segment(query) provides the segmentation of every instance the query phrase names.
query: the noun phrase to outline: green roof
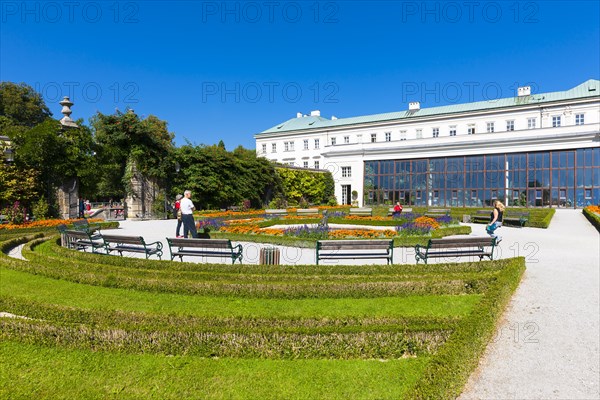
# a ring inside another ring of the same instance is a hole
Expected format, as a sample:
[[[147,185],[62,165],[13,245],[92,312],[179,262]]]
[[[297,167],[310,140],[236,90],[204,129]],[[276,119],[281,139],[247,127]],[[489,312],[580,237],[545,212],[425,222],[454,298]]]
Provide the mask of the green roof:
[[[317,116],[307,116],[290,119],[256,135],[315,129],[324,129],[359,124],[408,119],[418,117],[424,117],[484,110],[489,110],[517,106],[548,103],[565,100],[600,96],[600,80],[591,79],[573,88],[564,91],[536,94],[526,96],[506,98],[428,108],[424,108],[413,111],[403,111],[377,114],[332,120]]]

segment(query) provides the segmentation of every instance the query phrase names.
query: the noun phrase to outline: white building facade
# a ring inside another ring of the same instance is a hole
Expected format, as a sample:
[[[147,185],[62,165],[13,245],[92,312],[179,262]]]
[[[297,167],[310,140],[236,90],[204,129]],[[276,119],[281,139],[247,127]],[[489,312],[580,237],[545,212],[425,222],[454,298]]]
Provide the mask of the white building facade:
[[[516,97],[479,102],[421,109],[418,103],[410,103],[407,111],[348,118],[322,118],[319,111],[296,117],[255,135],[257,154],[276,162],[300,167],[331,170],[336,183],[335,194],[340,204],[351,204],[354,191],[359,205],[392,204],[398,201],[406,205],[429,206],[488,206],[496,198],[511,206],[548,207],[579,207],[600,203],[600,80],[589,80],[569,90],[531,95],[529,87],[520,88]]]

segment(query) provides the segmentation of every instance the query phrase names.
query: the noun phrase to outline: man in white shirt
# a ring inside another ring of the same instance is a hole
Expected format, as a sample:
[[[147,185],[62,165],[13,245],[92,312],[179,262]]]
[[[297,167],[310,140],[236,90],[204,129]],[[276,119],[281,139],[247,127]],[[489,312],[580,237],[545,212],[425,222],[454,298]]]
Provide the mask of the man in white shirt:
[[[184,198],[180,202],[180,208],[182,216],[182,220],[184,229],[184,237],[187,238],[189,231],[194,239],[198,237],[193,216],[193,212],[195,208],[194,204],[191,200],[191,191],[187,189],[184,193]]]

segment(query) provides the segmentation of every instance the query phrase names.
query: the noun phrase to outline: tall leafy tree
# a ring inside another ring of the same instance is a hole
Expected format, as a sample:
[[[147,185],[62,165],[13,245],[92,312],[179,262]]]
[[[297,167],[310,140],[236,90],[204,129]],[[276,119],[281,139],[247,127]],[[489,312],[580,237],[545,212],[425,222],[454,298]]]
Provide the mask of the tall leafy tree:
[[[12,125],[21,126],[31,128],[44,121],[52,115],[45,103],[41,95],[30,86],[23,83],[19,84],[8,82],[0,82],[0,117],[3,117],[12,122]]]
[[[122,198],[127,192],[130,178],[127,167],[128,163],[135,163],[137,170],[147,177],[156,179],[160,183],[167,184],[172,177],[175,168],[173,156],[174,147],[173,142],[174,134],[168,131],[166,122],[152,115],[144,119],[132,112],[123,113],[119,112],[112,115],[106,115],[99,112],[92,118],[92,126],[94,133],[96,158],[99,166],[97,173],[97,186],[98,196]]]

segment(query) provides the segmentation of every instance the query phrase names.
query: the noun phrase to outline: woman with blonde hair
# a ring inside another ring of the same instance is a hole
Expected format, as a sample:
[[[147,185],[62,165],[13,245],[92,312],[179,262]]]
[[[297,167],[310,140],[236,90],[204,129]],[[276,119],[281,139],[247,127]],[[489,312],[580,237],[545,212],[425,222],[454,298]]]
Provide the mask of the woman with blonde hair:
[[[496,244],[501,243],[502,237],[495,234],[495,230],[501,227],[503,219],[503,214],[505,207],[503,203],[499,200],[495,200],[493,203],[494,208],[490,216],[490,221],[486,228],[486,231],[491,237],[496,238]]]

